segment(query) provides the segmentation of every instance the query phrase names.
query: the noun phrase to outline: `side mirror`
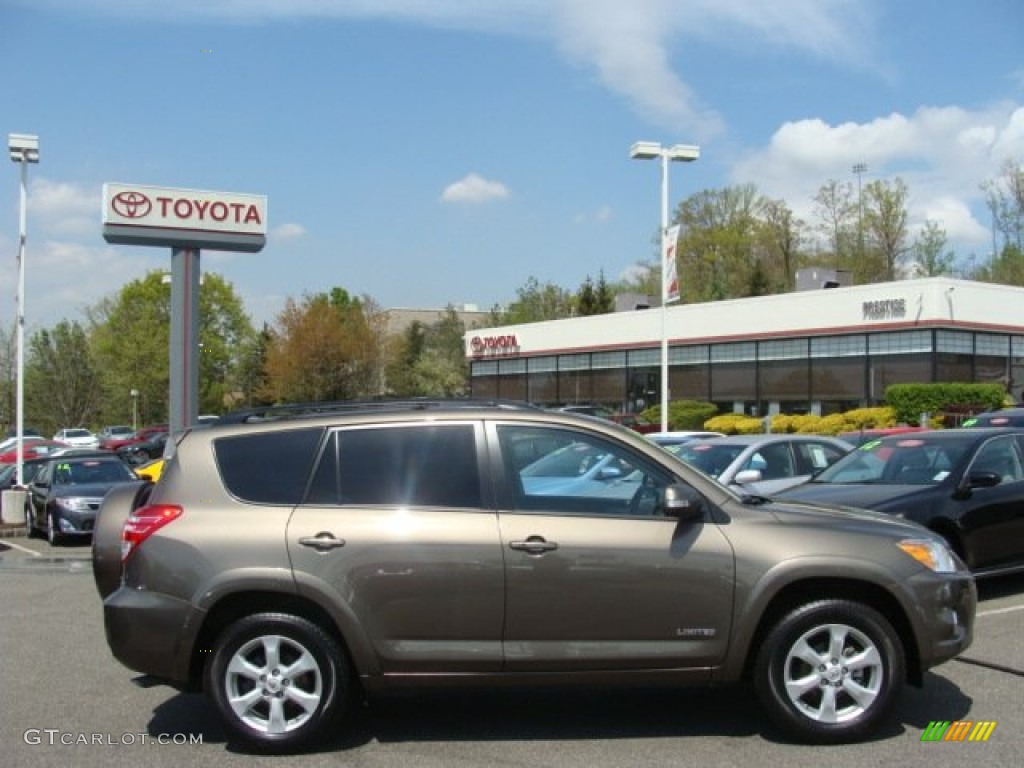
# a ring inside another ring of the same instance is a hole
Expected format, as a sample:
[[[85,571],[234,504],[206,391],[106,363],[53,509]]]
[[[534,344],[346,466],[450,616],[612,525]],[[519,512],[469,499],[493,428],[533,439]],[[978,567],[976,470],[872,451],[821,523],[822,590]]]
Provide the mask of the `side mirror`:
[[[738,485],[760,482],[763,478],[761,470],[755,469],[748,469],[738,472],[734,477],[733,482]]]
[[[597,479],[602,481],[619,479],[624,476],[622,470],[616,467],[603,467],[598,472]]]
[[[983,488],[992,487],[1001,483],[1002,479],[1000,475],[994,472],[988,471],[972,471],[968,474],[967,481],[968,488]]]
[[[688,485],[674,484],[666,487],[664,491],[664,507],[666,515],[685,521],[699,520],[704,517],[706,506],[706,501],[697,491]]]

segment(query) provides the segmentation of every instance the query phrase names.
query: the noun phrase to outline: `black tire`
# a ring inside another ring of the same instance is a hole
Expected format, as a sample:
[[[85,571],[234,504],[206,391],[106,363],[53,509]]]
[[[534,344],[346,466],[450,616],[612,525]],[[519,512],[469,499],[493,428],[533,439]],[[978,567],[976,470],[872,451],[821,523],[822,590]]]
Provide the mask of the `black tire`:
[[[772,721],[787,734],[805,742],[827,744],[852,742],[868,737],[895,705],[905,681],[905,653],[899,637],[889,622],[874,609],[864,604],[843,600],[823,600],[800,606],[783,617],[769,632],[755,660],[754,681],[758,697]]]
[[[37,533],[34,523],[34,517],[32,508],[30,503],[26,503],[25,510],[25,514],[27,533],[27,538],[32,538],[36,537]]]
[[[60,546],[63,542],[63,535],[59,532],[59,528],[56,520],[56,516],[52,513],[47,513],[46,520],[47,518],[46,534],[47,540],[52,547]]]
[[[310,746],[328,733],[345,715],[352,697],[352,675],[344,651],[336,639],[309,620],[288,614],[264,613],[246,617],[229,626],[216,642],[212,658],[205,670],[205,685],[228,730],[240,740],[261,750],[290,751]],[[305,671],[293,676],[287,672],[301,660]],[[247,699],[248,703],[232,706],[232,700]],[[276,645],[278,656],[276,664],[271,656]],[[276,725],[270,721],[275,715],[282,719]],[[233,667],[232,661],[246,661]]]

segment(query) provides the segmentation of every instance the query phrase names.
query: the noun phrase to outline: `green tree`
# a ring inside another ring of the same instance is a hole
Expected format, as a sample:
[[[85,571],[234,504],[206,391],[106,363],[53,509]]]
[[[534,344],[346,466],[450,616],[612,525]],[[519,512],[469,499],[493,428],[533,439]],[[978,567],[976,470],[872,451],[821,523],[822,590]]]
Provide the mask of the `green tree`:
[[[759,241],[765,255],[762,262],[769,289],[773,292],[783,292],[795,290],[795,274],[803,259],[801,250],[804,239],[805,223],[796,216],[784,200],[765,200],[761,208]]]
[[[16,344],[15,328],[13,325],[8,331],[0,324],[0,426],[5,427],[16,422]]]
[[[977,268],[974,273],[973,278],[980,281],[1007,285],[1024,286],[1024,250],[1008,243],[998,255],[987,264]]]
[[[541,284],[536,277],[531,276],[516,292],[517,298],[504,310],[495,307],[491,312],[491,325],[511,325],[566,318],[572,315],[573,297],[570,292],[551,283]]]
[[[615,296],[614,291],[605,278],[604,270],[602,269],[599,273],[598,281],[595,287],[595,303],[598,313],[604,314],[614,312],[615,308]]]
[[[1019,251],[1024,249],[1024,169],[1019,160],[1009,159],[1003,163],[1000,177],[982,183],[982,188],[986,193],[986,201],[992,216],[994,229],[1002,234],[1004,246],[1013,246]],[[994,241],[993,248],[999,250]]]
[[[25,370],[25,401],[26,423],[47,433],[65,427],[94,426],[101,399],[99,375],[86,332],[78,323],[62,320],[50,331],[44,329],[37,332],[30,339]]]
[[[682,201],[677,209],[675,220],[682,228],[677,250],[681,298],[687,303],[747,296],[756,282],[754,276],[756,262],[755,241],[758,231],[758,218],[763,202],[754,185],[741,185],[715,190],[705,190]]]
[[[863,214],[863,225],[866,236],[873,245],[871,261],[866,259],[860,265],[865,272],[865,282],[892,281],[898,278],[898,268],[907,251],[908,219],[907,201],[909,194],[907,184],[898,177],[891,181],[878,180],[871,182],[864,187]]]
[[[465,325],[454,308],[450,304],[437,322],[430,324],[414,322],[391,342],[387,377],[388,393],[400,396],[462,396],[468,391],[468,365],[465,358],[464,343]]]
[[[921,229],[912,247],[914,263],[917,274],[924,277],[932,277],[952,274],[955,257],[954,253],[946,248],[946,231],[938,225],[936,221],[927,220]]]
[[[817,255],[822,266],[831,266],[838,269],[850,269],[856,279],[858,270],[856,249],[858,225],[858,201],[853,199],[852,185],[835,180],[828,180],[813,197],[817,222],[815,228],[823,237],[829,250],[825,253]]]
[[[123,421],[123,404],[132,389],[138,390],[139,417],[142,424],[166,421],[168,417],[169,377],[170,285],[164,282],[162,271],[152,271],[143,278],[128,283],[115,294],[105,298],[89,311],[93,346],[102,375],[104,395],[103,421]],[[205,272],[199,291],[199,408],[201,412],[219,412],[242,399],[244,366],[255,339],[255,332],[231,284],[215,273]]]

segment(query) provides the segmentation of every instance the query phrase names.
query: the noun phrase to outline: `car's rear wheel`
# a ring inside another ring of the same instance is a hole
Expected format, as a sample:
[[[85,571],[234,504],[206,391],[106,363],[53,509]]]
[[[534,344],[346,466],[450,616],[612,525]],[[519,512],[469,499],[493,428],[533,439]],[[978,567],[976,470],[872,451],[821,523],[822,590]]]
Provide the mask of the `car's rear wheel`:
[[[892,625],[879,613],[865,604],[842,600],[823,600],[800,606],[786,615],[771,628],[757,656],[754,673],[757,693],[770,718],[785,732],[802,740],[817,743],[840,743],[858,740],[868,736],[895,704],[905,677],[905,651]]]
[[[352,677],[344,651],[336,639],[308,620],[288,614],[267,613],[246,617],[229,626],[217,641],[212,658],[205,671],[206,688],[229,730],[242,741],[262,749],[289,750],[309,745],[324,735],[346,712],[351,695]]]

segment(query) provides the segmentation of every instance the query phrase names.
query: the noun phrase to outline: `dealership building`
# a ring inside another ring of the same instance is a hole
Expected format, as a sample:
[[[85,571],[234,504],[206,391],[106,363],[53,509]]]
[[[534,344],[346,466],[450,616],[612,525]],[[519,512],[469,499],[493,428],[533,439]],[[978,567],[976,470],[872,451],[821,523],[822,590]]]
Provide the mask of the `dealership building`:
[[[670,400],[695,399],[713,401],[721,411],[753,414],[796,413],[827,414],[881,403],[888,385],[915,382],[999,382],[1019,401],[1024,383],[1024,288],[941,277],[820,289],[708,303],[634,309],[609,314],[467,331],[465,338],[472,396],[525,400],[542,405],[601,403],[618,409],[637,410],[660,403],[662,337],[668,338]]]

